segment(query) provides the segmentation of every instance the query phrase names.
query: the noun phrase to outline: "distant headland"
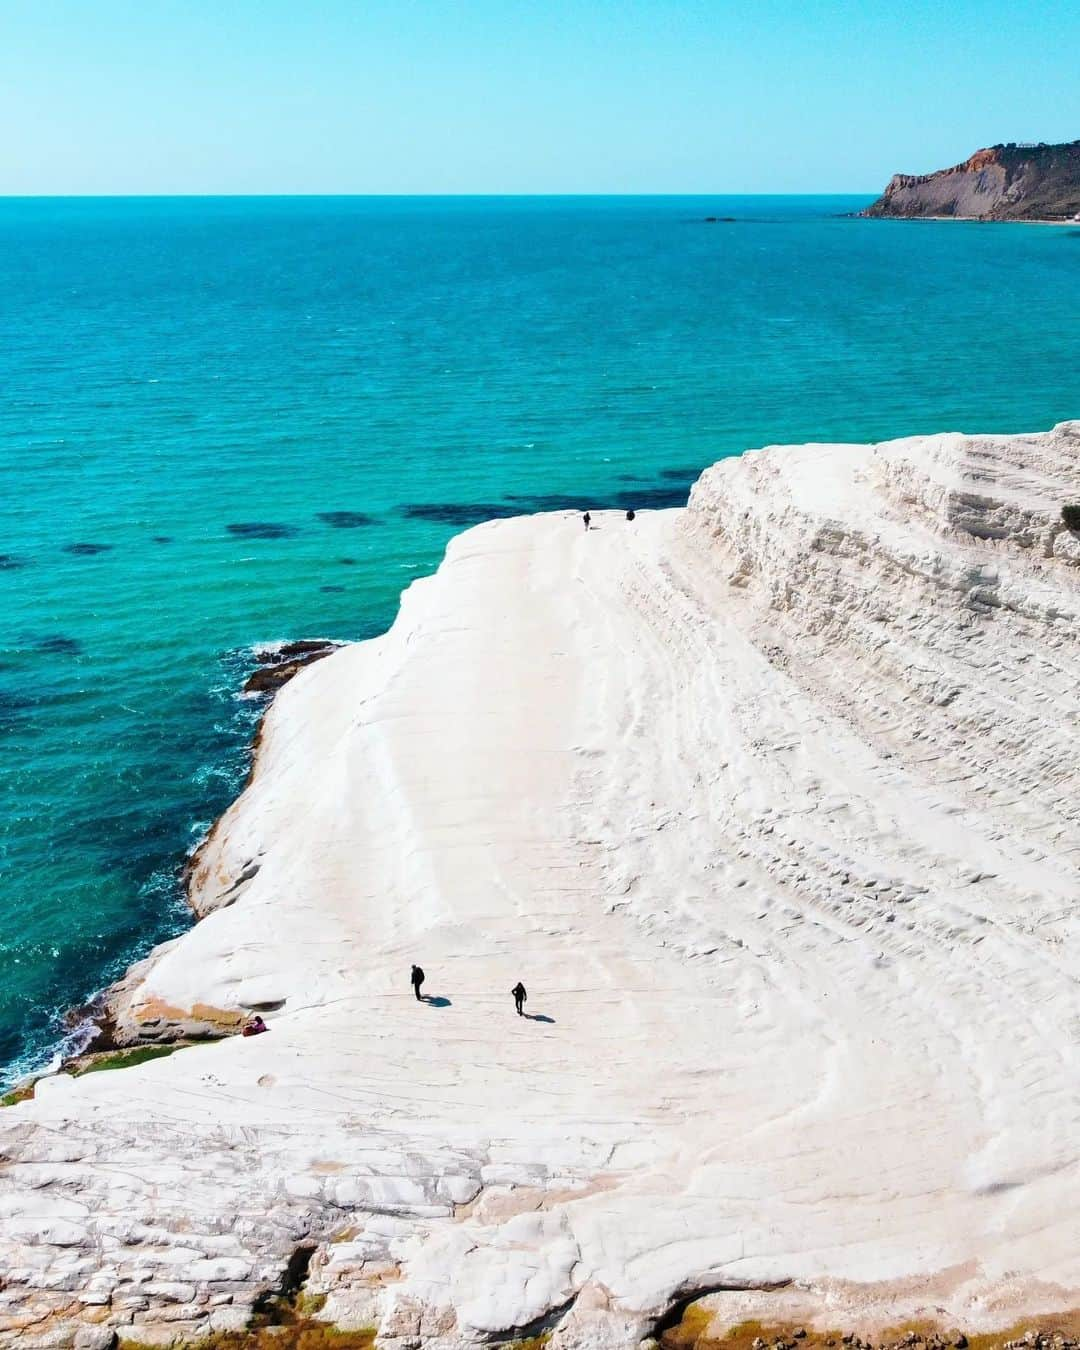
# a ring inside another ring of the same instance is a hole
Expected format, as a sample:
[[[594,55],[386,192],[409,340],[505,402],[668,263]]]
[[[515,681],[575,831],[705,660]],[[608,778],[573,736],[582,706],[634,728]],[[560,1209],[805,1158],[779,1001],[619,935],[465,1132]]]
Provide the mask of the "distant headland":
[[[952,218],[983,220],[1065,221],[1080,217],[1080,140],[1058,144],[1005,143],[978,150],[966,162],[925,175],[895,174],[881,196],[861,214],[869,217]]]

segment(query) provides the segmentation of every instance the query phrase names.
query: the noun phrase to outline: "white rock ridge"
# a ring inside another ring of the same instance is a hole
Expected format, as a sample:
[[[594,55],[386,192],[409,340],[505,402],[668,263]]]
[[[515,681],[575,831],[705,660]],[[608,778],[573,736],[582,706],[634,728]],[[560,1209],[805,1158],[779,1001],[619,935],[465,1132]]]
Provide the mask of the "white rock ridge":
[[[802,1315],[931,1316],[972,1328],[1080,1305],[1080,781],[1080,540],[1060,523],[1061,504],[1080,497],[1080,422],[1038,436],[918,438],[875,446],[772,447],[708,469],[684,511],[596,516],[593,531],[565,514],[487,523],[454,539],[436,576],[413,584],[388,635],[336,652],[286,685],[266,718],[254,778],[203,849],[192,887],[201,922],[138,968],[116,1000],[119,1034],[142,1038],[221,1028],[261,1006],[270,1034],[223,1040],[123,1071],[41,1082],[35,1100],[0,1112],[0,1342],[36,1347],[121,1337],[162,1345],[242,1325],[254,1300],[298,1260],[329,1321],[379,1327],[381,1345],[454,1350],[551,1329],[551,1350],[633,1346],[680,1297],[727,1289],[712,1305],[768,1315],[765,1287],[785,1282]],[[410,962],[426,968],[425,1005],[409,991]],[[509,990],[523,979],[528,1018],[516,1017]]]

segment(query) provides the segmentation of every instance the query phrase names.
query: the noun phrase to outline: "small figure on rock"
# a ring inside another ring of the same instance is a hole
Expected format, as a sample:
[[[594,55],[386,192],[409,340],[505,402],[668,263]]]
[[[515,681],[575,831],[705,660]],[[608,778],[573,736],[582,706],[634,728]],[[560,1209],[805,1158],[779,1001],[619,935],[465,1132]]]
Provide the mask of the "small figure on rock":
[[[247,1037],[254,1036],[268,1031],[268,1028],[260,1014],[256,1016],[247,1022],[242,1029],[242,1036]]]
[[[633,521],[635,518],[635,512],[632,508],[626,511],[626,517],[627,521]]]
[[[591,514],[586,510],[583,515],[583,523],[586,531],[590,530],[591,520]]]
[[[424,971],[418,965],[413,964],[411,970],[411,982],[415,996],[418,1001],[422,1001],[421,987],[425,979]]]
[[[516,1011],[519,1016],[523,1016],[523,1006],[527,998],[527,992],[520,979],[511,992],[514,998]]]

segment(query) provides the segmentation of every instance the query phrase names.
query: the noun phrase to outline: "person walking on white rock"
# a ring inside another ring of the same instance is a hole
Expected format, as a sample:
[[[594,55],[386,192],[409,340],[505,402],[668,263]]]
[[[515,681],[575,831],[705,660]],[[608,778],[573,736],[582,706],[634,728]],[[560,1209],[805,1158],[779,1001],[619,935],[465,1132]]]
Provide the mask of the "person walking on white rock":
[[[527,992],[520,979],[511,992],[514,998],[516,1011],[519,1016],[523,1016],[523,1006],[527,998]]]
[[[583,523],[586,531],[590,530],[591,520],[591,516],[588,510],[583,513]]]
[[[411,970],[411,982],[415,996],[418,1001],[423,1001],[421,993],[421,987],[425,979],[424,971],[418,965],[413,964]]]

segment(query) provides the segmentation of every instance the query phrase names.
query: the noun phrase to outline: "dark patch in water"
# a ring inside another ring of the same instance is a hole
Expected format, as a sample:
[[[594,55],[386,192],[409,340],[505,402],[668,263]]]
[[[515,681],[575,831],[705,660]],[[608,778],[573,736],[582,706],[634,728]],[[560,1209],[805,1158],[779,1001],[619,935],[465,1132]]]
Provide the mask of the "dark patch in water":
[[[346,510],[339,510],[317,513],[319,519],[334,528],[341,529],[352,529],[371,525],[375,523],[375,518],[366,513]]]
[[[613,493],[599,494],[594,498],[584,500],[580,497],[573,497],[562,494],[544,494],[520,498],[521,509],[529,513],[565,510],[582,511],[586,509],[597,511],[608,509],[662,509],[685,505],[690,486],[681,487],[664,484],[643,485],[636,488],[617,491]]]
[[[319,588],[323,592],[332,592],[337,593],[344,592],[346,588],[340,585],[324,585]]]
[[[350,557],[343,557],[338,560],[340,565],[351,566],[356,565],[357,559]]]
[[[78,556],[94,556],[112,549],[113,545],[90,542],[78,542],[64,546],[64,551],[70,554]]]
[[[584,511],[588,506],[588,502],[579,496],[559,493],[543,494],[511,496],[507,499],[520,504],[520,512],[530,514],[538,512],[567,510],[574,511]]]
[[[459,526],[472,525],[486,520],[546,512],[616,509],[662,509],[685,506],[691,484],[697,476],[697,470],[670,470],[662,472],[662,477],[671,479],[672,483],[642,483],[638,488],[594,495],[558,493],[536,494],[509,494],[499,503],[468,503],[460,502],[404,504],[400,509],[405,516]]]
[[[173,536],[156,535],[152,537],[153,542],[164,545],[173,542]]]
[[[409,518],[460,526],[466,526],[495,518],[505,518],[523,513],[520,508],[506,503],[479,503],[444,502],[440,503],[406,503],[398,509]]]
[[[11,732],[23,724],[29,711],[34,707],[36,700],[24,694],[9,690],[0,689],[0,734]]]
[[[44,653],[56,654],[77,655],[82,651],[82,644],[76,639],[62,635],[51,635],[38,641],[36,645],[38,650]]]
[[[28,565],[26,560],[15,555],[7,553],[0,553],[0,570],[18,570]]]
[[[659,476],[664,479],[680,481],[692,484],[700,475],[703,470],[699,467],[678,467],[659,470]]]
[[[637,491],[620,492],[615,495],[614,505],[621,509],[665,509],[686,506],[690,486],[680,487],[655,486]]]
[[[226,528],[230,534],[238,537],[256,539],[279,540],[293,537],[297,532],[296,528],[290,525],[272,522],[240,522],[228,524]]]

